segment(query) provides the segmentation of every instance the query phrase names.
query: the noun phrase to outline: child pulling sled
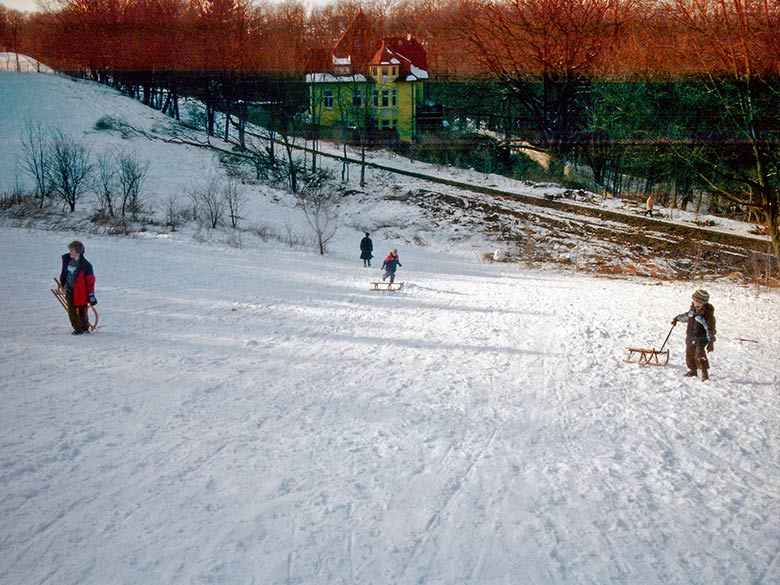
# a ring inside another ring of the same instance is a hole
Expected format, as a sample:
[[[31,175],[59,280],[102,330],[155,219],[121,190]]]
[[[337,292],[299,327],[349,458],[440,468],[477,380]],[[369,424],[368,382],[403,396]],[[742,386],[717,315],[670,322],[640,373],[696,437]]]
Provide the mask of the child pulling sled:
[[[680,322],[687,322],[686,337],[686,363],[688,370],[685,377],[696,377],[701,368],[701,378],[703,382],[709,379],[709,364],[707,353],[714,351],[714,343],[716,339],[716,322],[713,305],[709,303],[709,292],[700,289],[693,293],[691,306],[689,310],[673,318],[672,322],[673,326]]]

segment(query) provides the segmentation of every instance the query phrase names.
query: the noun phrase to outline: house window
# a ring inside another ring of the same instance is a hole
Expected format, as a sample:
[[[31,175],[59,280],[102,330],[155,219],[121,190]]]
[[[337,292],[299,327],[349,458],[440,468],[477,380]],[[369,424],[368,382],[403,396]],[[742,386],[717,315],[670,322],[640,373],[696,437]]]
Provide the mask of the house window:
[[[362,97],[361,93],[359,89],[355,88],[353,91],[352,103],[353,107],[358,108],[362,107]]]
[[[325,109],[333,109],[334,105],[333,91],[329,89],[324,91],[323,102]]]
[[[383,88],[382,93],[382,107],[388,107],[390,104],[390,94],[389,90]]]
[[[383,76],[387,76],[388,74],[388,67],[383,67],[382,70],[382,74]]]
[[[378,99],[378,91],[379,90],[375,89],[373,91],[373,103],[374,107],[378,107],[379,102]]]
[[[384,129],[395,129],[397,125],[397,120],[395,119],[382,119],[381,122],[381,128]]]
[[[392,90],[392,105],[394,108],[397,104],[397,90],[398,89],[394,88]]]
[[[393,73],[392,71],[393,76],[397,76],[398,74],[398,67],[393,67]]]

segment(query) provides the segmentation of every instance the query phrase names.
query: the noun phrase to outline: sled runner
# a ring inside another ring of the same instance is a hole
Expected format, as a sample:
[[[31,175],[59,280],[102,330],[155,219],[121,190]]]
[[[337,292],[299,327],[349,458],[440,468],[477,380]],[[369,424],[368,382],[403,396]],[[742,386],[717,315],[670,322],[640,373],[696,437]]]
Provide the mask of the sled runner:
[[[396,291],[402,289],[404,285],[403,281],[391,283],[389,282],[379,281],[381,282],[370,282],[371,287],[370,290],[375,291],[383,290],[390,291]]]
[[[65,290],[55,276],[54,280],[56,284],[56,288],[50,289],[51,291],[65,311],[67,312],[67,302]],[[93,315],[93,319],[90,319],[90,331],[94,332],[98,325],[99,319],[98,313],[94,305],[89,305]]]
[[[627,363],[637,363],[640,365],[648,365],[665,367],[668,363],[669,359],[669,350],[663,350],[674,328],[674,324],[659,350],[654,349],[630,347],[628,349],[629,355],[624,361]]]

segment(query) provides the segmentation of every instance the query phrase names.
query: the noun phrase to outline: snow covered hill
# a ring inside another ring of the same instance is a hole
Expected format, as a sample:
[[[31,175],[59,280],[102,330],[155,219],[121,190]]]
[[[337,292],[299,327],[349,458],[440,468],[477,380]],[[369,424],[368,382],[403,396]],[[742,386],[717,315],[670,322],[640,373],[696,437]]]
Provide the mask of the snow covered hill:
[[[0,71],[13,72],[22,72],[53,73],[54,71],[50,67],[29,56],[10,52],[0,52]]]
[[[84,231],[44,230],[9,221],[0,227],[0,298],[6,310],[0,329],[0,583],[78,585],[158,583],[447,584],[529,583],[716,584],[779,582],[780,573],[780,295],[723,281],[669,282],[607,278],[481,262],[475,251],[491,245],[486,236],[458,226],[425,224],[425,212],[399,201],[352,193],[343,202],[342,224],[327,256],[264,235],[275,228],[303,234],[302,213],[284,192],[253,185],[243,233],[188,227],[172,234],[152,227],[131,237],[111,237]],[[177,133],[164,117],[104,88],[50,76],[0,76],[0,102],[87,139],[93,149],[132,148],[150,162],[149,206],[221,169],[212,152],[149,138]],[[627,345],[660,346],[673,316],[687,308],[692,290],[707,287],[717,311],[719,335],[709,383],[683,377],[683,332],[679,326],[672,332],[669,368],[643,368],[623,363]],[[68,241],[81,238],[95,267],[101,326],[95,334],[72,338],[65,314],[48,291]],[[362,268],[356,249],[364,228],[372,230],[378,259],[398,246],[406,288],[398,293],[369,292],[379,268]],[[0,181],[8,187],[19,177],[13,163],[23,116],[0,117]],[[127,136],[94,128],[103,115],[123,120],[144,133]]]

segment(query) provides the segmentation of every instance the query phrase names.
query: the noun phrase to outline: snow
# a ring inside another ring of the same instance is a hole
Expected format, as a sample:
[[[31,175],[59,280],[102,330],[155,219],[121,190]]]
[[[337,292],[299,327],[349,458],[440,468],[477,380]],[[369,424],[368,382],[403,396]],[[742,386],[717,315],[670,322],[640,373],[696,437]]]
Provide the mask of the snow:
[[[407,77],[407,81],[413,81],[417,80],[428,79],[428,72],[425,70],[418,67],[412,64],[411,67],[411,75]]]
[[[383,583],[688,584],[777,583],[780,570],[780,294],[724,282],[658,282],[639,279],[615,280],[478,260],[487,237],[420,223],[425,215],[405,203],[359,193],[344,199],[340,229],[326,256],[256,235],[261,227],[304,230],[302,214],[287,194],[259,185],[250,188],[246,224],[257,229],[240,233],[187,226],[174,234],[152,226],[132,238],[24,227],[7,220],[0,224],[0,298],[8,309],[2,321],[0,377],[0,583],[83,585],[154,583]],[[50,76],[0,75],[0,99],[14,115],[0,118],[0,181],[4,186],[26,179],[13,164],[24,113],[83,137],[95,149],[130,147],[148,159],[155,178],[146,197],[150,204],[220,169],[212,153],[155,139],[176,132],[162,115],[98,86]],[[695,288],[709,290],[720,330],[709,382],[684,378],[683,328],[673,330],[667,369],[623,364],[627,345],[659,346]],[[67,243],[82,238],[96,273],[101,326],[95,334],[72,338],[65,314],[48,291]],[[370,292],[383,256],[393,247],[400,249],[402,292]],[[375,241],[375,267],[363,269],[357,244],[367,228]],[[95,131],[94,123],[109,114],[145,134]]]
[[[51,73],[55,72],[51,68],[43,64],[32,57],[11,52],[0,52],[0,71],[23,72],[30,72]]]

